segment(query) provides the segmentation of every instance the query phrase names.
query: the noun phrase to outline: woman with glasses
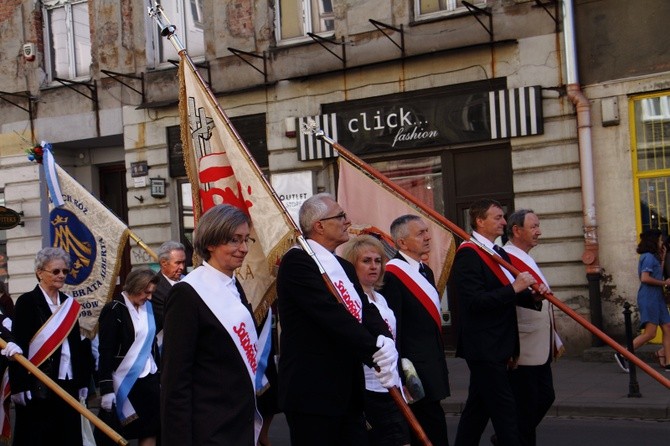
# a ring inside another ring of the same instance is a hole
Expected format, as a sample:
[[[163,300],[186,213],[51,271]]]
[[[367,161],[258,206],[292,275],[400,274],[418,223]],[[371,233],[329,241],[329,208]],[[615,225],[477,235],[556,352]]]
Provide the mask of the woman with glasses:
[[[139,438],[138,446],[152,446],[156,444],[156,438],[160,430],[159,404],[160,394],[160,386],[158,370],[160,362],[158,346],[156,338],[156,325],[150,300],[160,278],[152,269],[146,267],[135,269],[128,274],[121,295],[104,306],[99,317],[99,364],[101,403],[101,408],[109,412],[113,410],[124,427],[122,434],[129,439]]]
[[[249,250],[251,222],[247,214],[231,205],[217,205],[207,211],[199,220],[193,235],[193,248],[204,263],[172,287],[166,303],[164,323],[163,363],[161,379],[162,446],[218,445],[255,446],[262,422],[256,409],[255,388],[257,334],[250,306],[234,273],[242,264]]]
[[[12,330],[15,340],[28,359],[66,391],[76,399],[86,399],[91,375],[91,352],[82,341],[78,319],[80,305],[71,297],[60,291],[69,273],[70,257],[62,248],[47,247],[38,252],[34,264],[38,285],[31,291],[20,296],[16,303]],[[81,415],[15,361],[10,361],[10,385],[12,392],[11,400],[15,403],[16,416],[13,445],[46,445],[82,445]]]

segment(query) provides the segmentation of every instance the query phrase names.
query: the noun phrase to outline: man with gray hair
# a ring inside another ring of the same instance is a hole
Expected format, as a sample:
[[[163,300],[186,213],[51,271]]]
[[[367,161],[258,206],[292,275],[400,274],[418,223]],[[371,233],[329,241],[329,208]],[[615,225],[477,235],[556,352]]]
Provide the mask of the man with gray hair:
[[[164,311],[168,295],[173,285],[180,280],[185,269],[186,256],[184,244],[174,241],[167,241],[160,246],[157,254],[160,267],[159,282],[152,296],[152,301],[157,333],[162,330],[164,317]]]
[[[390,331],[374,305],[370,303],[359,282],[353,265],[334,254],[335,248],[349,240],[347,229],[352,223],[331,194],[317,194],[305,201],[299,212],[299,222],[306,239],[332,284],[327,285],[316,263],[307,252],[296,247],[288,251],[281,260],[277,277],[278,311],[281,320],[280,351],[278,378],[279,407],[286,413],[292,446],[331,445],[367,445],[363,408],[364,392],[364,376],[362,364],[379,367],[378,378],[384,387],[392,387],[399,384],[396,367],[398,358]],[[333,287],[345,305],[340,304],[331,291]]]
[[[536,446],[536,429],[555,399],[551,366],[552,358],[559,356],[562,351],[562,343],[555,330],[552,305],[546,301],[538,301],[534,310],[518,306],[516,308],[520,348],[520,354],[517,362],[518,366],[510,372],[510,379],[515,397],[518,416],[518,422],[521,444],[525,446]],[[522,209],[514,212],[507,220],[507,230],[509,241],[503,248],[509,255],[512,263],[518,270],[530,272],[538,283],[544,283],[548,288],[548,283],[534,259],[527,253],[538,244],[541,233],[539,217],[531,209]]]

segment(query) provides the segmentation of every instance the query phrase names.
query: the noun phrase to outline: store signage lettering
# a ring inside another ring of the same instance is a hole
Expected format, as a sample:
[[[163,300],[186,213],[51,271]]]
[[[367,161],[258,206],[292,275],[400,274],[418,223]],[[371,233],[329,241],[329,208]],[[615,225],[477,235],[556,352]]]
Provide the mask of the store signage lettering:
[[[20,214],[12,209],[0,206],[0,230],[4,230],[11,229],[21,224],[21,214]]]
[[[426,122],[412,120],[412,113],[401,107],[398,112],[383,116],[381,110],[376,110],[371,117],[367,112],[359,113],[358,117],[353,118],[348,121],[347,126],[348,130],[352,133],[357,133],[362,130],[369,131],[374,130],[397,129],[393,139],[392,147],[395,147],[398,142],[407,141],[414,141],[425,140],[438,137],[440,133],[436,130],[425,130],[422,126],[430,123]]]

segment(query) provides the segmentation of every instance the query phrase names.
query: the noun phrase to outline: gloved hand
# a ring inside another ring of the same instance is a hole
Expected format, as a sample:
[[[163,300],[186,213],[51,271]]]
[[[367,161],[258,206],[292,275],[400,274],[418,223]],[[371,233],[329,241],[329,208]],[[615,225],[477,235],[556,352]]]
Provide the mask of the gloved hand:
[[[392,366],[393,370],[397,368],[398,358],[398,353],[395,347],[395,344],[393,340],[380,334],[377,339],[376,345],[380,349],[373,354],[373,360],[380,369],[388,369]]]
[[[5,317],[2,321],[2,325],[8,330],[11,331],[12,327],[12,321],[9,317]]]
[[[26,391],[24,392],[20,392],[16,394],[12,394],[11,397],[11,401],[16,405],[26,406],[28,401],[30,401],[32,397],[30,391]]]
[[[6,347],[0,351],[1,354],[9,358],[18,353],[19,354],[23,354],[22,350],[18,345],[13,342],[8,342]]]
[[[86,400],[88,396],[88,388],[86,387],[82,387],[84,388],[80,388],[78,392],[79,400]]]
[[[400,386],[400,380],[398,372],[397,367],[390,367],[392,368],[385,369],[381,368],[379,372],[375,371],[375,374],[384,388],[388,389],[393,387]]]
[[[109,393],[104,395],[103,394],[100,405],[104,410],[111,411],[112,407],[112,406],[115,402],[115,394],[113,393]]]

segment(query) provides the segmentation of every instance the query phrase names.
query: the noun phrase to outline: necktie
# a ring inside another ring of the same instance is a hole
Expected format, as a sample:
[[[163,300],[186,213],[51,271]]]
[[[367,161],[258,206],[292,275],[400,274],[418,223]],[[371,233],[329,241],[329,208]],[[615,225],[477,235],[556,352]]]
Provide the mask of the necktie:
[[[494,251],[504,259],[504,260],[509,262],[510,260],[508,255],[504,250],[504,249],[499,246],[495,244],[493,246]]]
[[[420,263],[419,271],[421,275],[427,278],[427,271],[425,265],[422,263]]]

